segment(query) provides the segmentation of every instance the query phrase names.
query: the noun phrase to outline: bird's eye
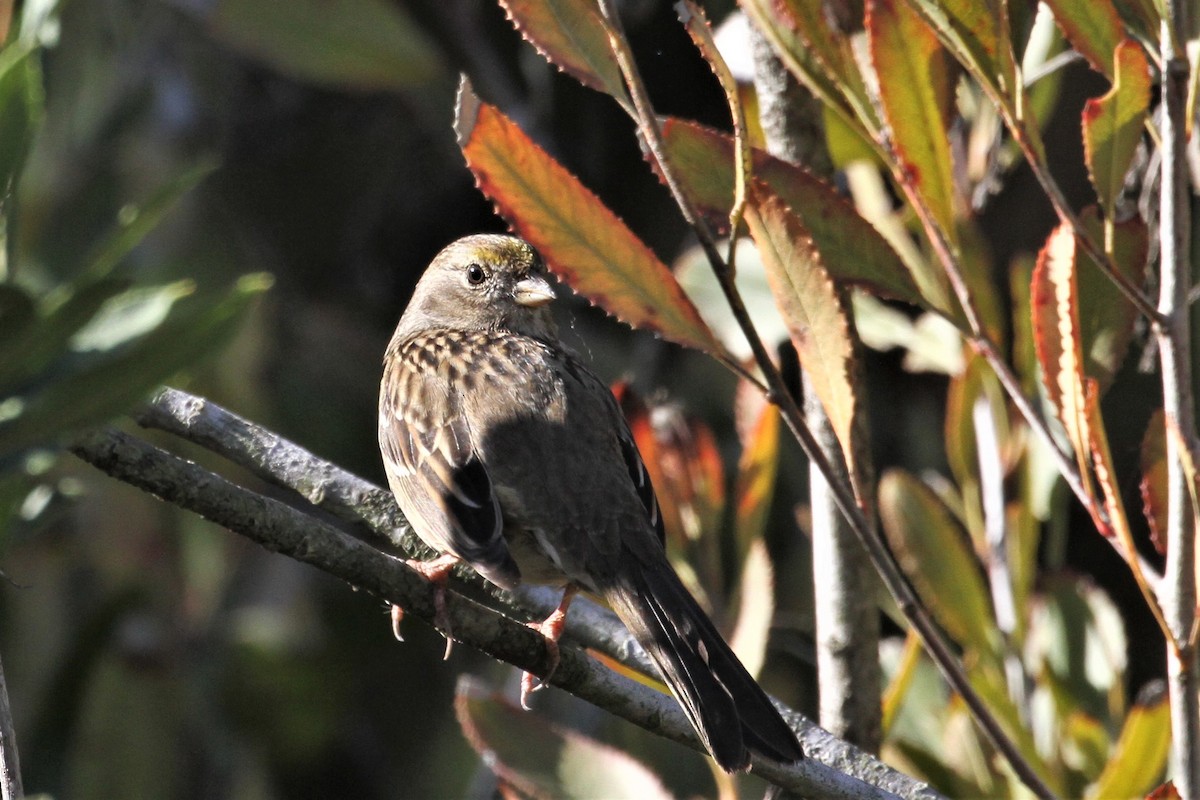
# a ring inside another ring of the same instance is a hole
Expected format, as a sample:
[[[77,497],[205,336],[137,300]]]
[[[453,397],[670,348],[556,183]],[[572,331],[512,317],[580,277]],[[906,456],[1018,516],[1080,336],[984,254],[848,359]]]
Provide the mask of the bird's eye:
[[[470,285],[477,286],[485,281],[486,274],[483,268],[479,264],[472,263],[467,267],[466,274],[467,281]]]

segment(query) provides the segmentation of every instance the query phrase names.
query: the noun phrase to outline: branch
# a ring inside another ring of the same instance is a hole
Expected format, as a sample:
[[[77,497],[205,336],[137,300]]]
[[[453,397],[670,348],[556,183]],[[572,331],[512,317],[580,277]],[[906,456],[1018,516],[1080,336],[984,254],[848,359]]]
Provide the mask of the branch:
[[[1159,232],[1160,254],[1160,291],[1157,310],[1161,320],[1155,327],[1162,374],[1164,411],[1167,422],[1167,477],[1168,489],[1167,554],[1161,601],[1174,645],[1168,647],[1168,684],[1172,726],[1171,769],[1176,789],[1185,800],[1200,798],[1200,679],[1195,658],[1193,632],[1197,611],[1195,528],[1192,523],[1190,481],[1195,478],[1184,466],[1183,450],[1195,451],[1195,415],[1190,347],[1191,327],[1187,293],[1190,287],[1190,207],[1186,164],[1187,122],[1186,115],[1189,69],[1186,53],[1177,49],[1175,34],[1188,31],[1186,1],[1168,0],[1160,31],[1162,125]]]
[[[379,551],[322,518],[280,500],[264,497],[128,434],[108,428],[83,437],[71,448],[79,457],[111,475],[249,538],[266,548],[303,561],[406,610],[406,614],[432,623],[434,616],[434,588],[399,560]],[[784,707],[784,716],[798,731],[811,758],[789,766],[756,760],[751,771],[778,786],[799,794],[850,798],[937,797],[929,787],[898,772],[825,732]],[[703,750],[674,699],[603,667],[568,640],[561,647],[561,663],[548,682],[661,736]],[[446,617],[455,639],[526,671],[543,674],[548,660],[543,638],[525,625],[452,591],[446,593]],[[324,510],[345,509],[336,498],[368,497],[368,513],[403,522],[397,509],[371,505],[371,500],[383,496],[383,491],[324,462],[289,442],[197,398],[169,390],[162,395],[202,412],[180,426],[196,426],[196,418],[224,417],[249,436],[244,441],[271,442],[270,457],[282,463],[313,466],[325,490],[319,498]],[[611,629],[592,632],[592,638],[627,643],[631,640],[610,630],[621,626],[608,614],[592,614],[586,624]],[[141,416],[158,416],[164,409],[158,404]],[[568,636],[581,626],[576,618]]]
[[[7,687],[2,665],[0,665],[0,799],[5,800],[18,800],[24,796],[20,772],[18,753]]]

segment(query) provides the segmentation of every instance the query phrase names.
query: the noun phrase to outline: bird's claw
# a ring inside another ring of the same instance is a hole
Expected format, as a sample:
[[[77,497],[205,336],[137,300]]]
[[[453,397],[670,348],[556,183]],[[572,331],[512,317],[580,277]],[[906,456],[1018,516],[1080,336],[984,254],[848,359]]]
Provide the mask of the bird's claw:
[[[405,561],[406,566],[419,574],[433,585],[434,593],[434,608],[433,625],[446,640],[446,648],[442,659],[447,660],[452,652],[453,639],[451,626],[446,607],[446,584],[453,567],[458,563],[458,559],[451,555],[445,555],[427,562],[411,559]],[[399,605],[391,605],[392,632],[398,641],[403,641],[400,626],[404,616],[404,610]]]
[[[526,625],[541,634],[545,639],[548,667],[543,678],[539,679],[533,673],[525,672],[522,677],[520,702],[523,709],[529,710],[528,697],[546,686],[560,663],[560,649],[558,643],[565,627],[567,611],[572,600],[579,589],[572,584],[568,586],[558,607],[542,622],[531,622]]]

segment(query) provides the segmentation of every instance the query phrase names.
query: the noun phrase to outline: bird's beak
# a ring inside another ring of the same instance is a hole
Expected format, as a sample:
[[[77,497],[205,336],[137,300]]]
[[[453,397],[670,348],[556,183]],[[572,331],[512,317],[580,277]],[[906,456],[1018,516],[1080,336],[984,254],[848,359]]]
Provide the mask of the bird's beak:
[[[530,275],[517,282],[514,288],[514,299],[521,306],[533,308],[539,307],[548,303],[555,299],[554,289],[544,277]]]

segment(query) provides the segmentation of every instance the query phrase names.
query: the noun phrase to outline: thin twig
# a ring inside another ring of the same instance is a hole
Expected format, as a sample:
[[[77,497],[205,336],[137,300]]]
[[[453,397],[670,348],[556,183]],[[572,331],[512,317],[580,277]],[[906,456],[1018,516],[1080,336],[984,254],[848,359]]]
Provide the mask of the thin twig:
[[[695,233],[769,387],[768,399],[780,407],[784,420],[808,457],[827,478],[831,495],[864,545],[875,567],[902,612],[922,638],[926,648],[950,685],[963,699],[986,737],[1005,757],[1026,786],[1041,798],[1054,798],[1054,794],[1007,735],[991,710],[972,686],[940,630],[899,569],[886,545],[869,524],[852,489],[832,467],[804,422],[802,414],[759,337],[738,290],[718,251],[711,231],[682,189],[667,158],[661,130],[635,64],[612,0],[599,0],[600,11],[608,23],[610,43],[634,104],[638,128],[682,214]]]

